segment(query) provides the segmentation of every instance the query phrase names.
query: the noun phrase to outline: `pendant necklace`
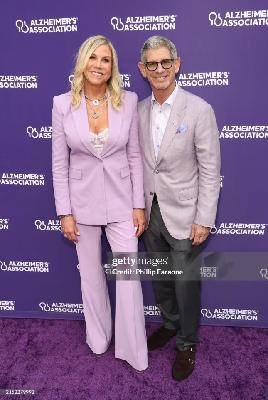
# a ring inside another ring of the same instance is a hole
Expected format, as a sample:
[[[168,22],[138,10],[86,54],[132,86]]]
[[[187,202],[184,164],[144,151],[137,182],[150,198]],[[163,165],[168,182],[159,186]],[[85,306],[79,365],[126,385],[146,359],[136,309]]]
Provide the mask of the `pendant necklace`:
[[[89,112],[89,116],[93,118],[93,119],[97,119],[102,115],[103,111],[101,110],[96,110],[96,108],[101,108],[107,103],[108,99],[108,96],[105,92],[105,94],[102,98],[98,99],[91,99],[85,95],[85,98],[87,103],[89,107],[89,111],[93,112],[92,113],[91,115]]]
[[[97,107],[98,106],[103,102],[105,102],[107,98],[108,97],[106,93],[105,93],[103,97],[99,99],[92,99],[85,95],[85,97],[86,101],[91,102],[93,106]]]

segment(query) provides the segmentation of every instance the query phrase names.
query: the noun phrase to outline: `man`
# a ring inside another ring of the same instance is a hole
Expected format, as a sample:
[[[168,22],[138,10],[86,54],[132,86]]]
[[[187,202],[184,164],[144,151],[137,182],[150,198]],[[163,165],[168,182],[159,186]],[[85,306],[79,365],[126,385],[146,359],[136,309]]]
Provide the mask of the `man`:
[[[180,61],[174,44],[166,38],[159,36],[152,36],[145,42],[141,51],[141,61],[138,66],[142,76],[148,80],[152,90],[152,95],[139,103],[140,133],[140,142],[144,167],[144,179],[146,208],[148,227],[144,234],[144,242],[148,253],[169,252],[171,263],[169,267],[173,270],[179,269],[183,272],[172,280],[154,280],[153,285],[156,301],[165,324],[148,339],[148,350],[152,351],[165,345],[175,335],[177,352],[171,373],[175,380],[182,380],[189,376],[194,368],[200,313],[200,263],[198,255],[201,250],[200,246],[208,237],[210,229],[214,225],[220,186],[220,155],[218,131],[214,113],[210,105],[200,98],[184,90],[177,85],[175,77],[180,67]]]

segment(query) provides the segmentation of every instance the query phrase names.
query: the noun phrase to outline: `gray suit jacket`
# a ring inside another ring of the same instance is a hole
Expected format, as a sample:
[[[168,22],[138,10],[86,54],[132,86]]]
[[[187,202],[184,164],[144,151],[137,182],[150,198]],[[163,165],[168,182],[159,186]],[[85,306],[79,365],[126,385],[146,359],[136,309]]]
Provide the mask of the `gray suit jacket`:
[[[169,233],[176,239],[185,239],[190,237],[192,223],[208,227],[214,227],[220,186],[220,155],[219,136],[215,117],[212,107],[202,99],[180,88],[173,104],[170,115],[157,160],[155,157],[151,129],[151,96],[145,99],[139,103],[139,136],[144,168],[144,182],[146,209],[147,216],[149,220],[153,196],[156,192],[162,216]]]

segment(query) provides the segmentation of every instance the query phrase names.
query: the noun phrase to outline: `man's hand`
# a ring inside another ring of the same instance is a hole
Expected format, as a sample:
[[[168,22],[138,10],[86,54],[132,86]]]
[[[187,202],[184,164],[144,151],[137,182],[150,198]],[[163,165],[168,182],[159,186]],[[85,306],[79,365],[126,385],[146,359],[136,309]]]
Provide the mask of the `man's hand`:
[[[209,227],[205,227],[197,224],[193,224],[192,227],[191,233],[190,240],[192,240],[192,245],[196,246],[199,245],[205,241],[209,235],[210,229]]]
[[[133,209],[133,223],[137,230],[136,231],[136,236],[139,237],[144,231],[146,222],[145,213],[144,209]]]
[[[71,215],[67,215],[69,216],[63,216],[61,219],[61,231],[66,238],[76,243],[78,242],[78,240],[77,236],[79,236],[79,233],[77,228],[76,223],[73,216]]]

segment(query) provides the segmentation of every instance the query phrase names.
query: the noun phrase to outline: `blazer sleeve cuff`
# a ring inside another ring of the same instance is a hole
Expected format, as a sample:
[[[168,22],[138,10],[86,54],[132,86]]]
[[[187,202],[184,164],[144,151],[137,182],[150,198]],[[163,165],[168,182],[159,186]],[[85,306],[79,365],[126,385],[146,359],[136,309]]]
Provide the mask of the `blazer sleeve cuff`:
[[[211,221],[206,220],[198,219],[200,218],[195,218],[194,223],[195,224],[205,227],[209,228],[213,228],[215,224],[215,220],[209,220]]]
[[[133,199],[133,208],[136,208],[145,209],[145,203],[144,196],[139,197],[141,198],[137,198]]]

